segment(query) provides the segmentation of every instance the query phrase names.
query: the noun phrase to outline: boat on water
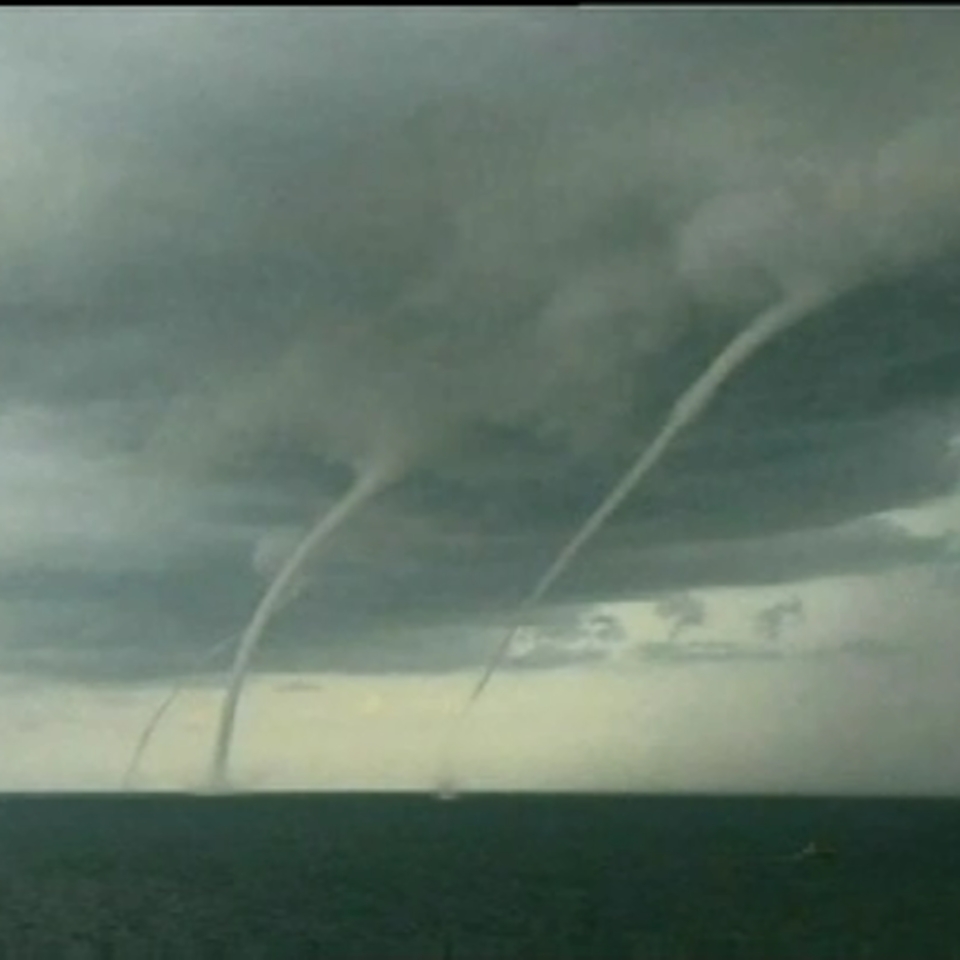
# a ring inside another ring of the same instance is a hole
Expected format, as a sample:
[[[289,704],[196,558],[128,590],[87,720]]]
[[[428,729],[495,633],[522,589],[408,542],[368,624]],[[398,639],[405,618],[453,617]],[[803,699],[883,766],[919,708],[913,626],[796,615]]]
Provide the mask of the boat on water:
[[[835,848],[828,844],[821,843],[816,841],[811,841],[800,850],[788,857],[791,862],[799,862],[817,860],[830,860],[835,858],[837,854]]]

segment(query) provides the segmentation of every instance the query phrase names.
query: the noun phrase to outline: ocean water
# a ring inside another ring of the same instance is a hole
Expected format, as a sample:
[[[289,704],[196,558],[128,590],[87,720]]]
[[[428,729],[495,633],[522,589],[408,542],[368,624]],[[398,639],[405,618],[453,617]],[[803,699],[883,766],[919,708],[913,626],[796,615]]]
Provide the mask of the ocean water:
[[[140,796],[8,796],[0,801],[0,956],[12,958],[365,958],[545,958],[766,958],[960,958],[960,801],[826,799],[471,795],[446,803],[420,795],[270,794],[232,797]],[[798,855],[813,841],[820,855]]]

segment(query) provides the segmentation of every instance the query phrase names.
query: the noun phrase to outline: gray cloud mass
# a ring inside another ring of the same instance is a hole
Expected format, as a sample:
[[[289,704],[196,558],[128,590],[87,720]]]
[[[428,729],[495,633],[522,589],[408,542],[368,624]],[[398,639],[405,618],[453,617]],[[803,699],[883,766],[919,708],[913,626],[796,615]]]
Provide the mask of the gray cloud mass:
[[[111,679],[169,672],[241,626],[293,538],[361,472],[389,465],[398,480],[318,558],[263,648],[262,663],[364,670],[444,670],[481,661],[494,628],[654,433],[673,402],[734,334],[794,284],[814,279],[837,294],[742,369],[552,592],[557,605],[652,599],[664,591],[755,585],[948,563],[947,535],[916,535],[875,515],[925,504],[956,490],[957,464],[949,453],[960,415],[960,19],[955,11],[352,11],[348,10],[9,10],[0,15],[0,206],[0,664]]]

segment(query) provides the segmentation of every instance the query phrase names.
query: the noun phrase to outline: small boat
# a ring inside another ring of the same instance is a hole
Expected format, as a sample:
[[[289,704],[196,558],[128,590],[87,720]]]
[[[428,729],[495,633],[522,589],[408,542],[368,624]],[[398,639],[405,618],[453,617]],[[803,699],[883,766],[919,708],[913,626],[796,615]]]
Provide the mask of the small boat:
[[[811,841],[800,850],[787,858],[789,860],[793,862],[798,862],[812,860],[829,860],[836,857],[836,849],[829,845],[819,843],[816,841]]]

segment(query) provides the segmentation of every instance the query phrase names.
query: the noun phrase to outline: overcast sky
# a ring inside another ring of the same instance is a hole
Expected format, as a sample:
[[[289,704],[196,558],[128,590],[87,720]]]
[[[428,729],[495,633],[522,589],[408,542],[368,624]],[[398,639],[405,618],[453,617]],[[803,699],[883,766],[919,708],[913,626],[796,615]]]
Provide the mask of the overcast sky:
[[[296,599],[269,628],[240,730],[249,784],[423,786],[441,717],[462,697],[516,605],[653,434],[683,390],[737,332],[803,284],[827,292],[822,305],[749,361],[555,585],[474,722],[474,760],[465,746],[463,777],[488,785],[634,789],[960,790],[948,737],[960,719],[955,629],[960,575],[960,17],[956,10],[576,11],[59,10],[0,13],[0,729],[10,745],[0,761],[0,787],[114,786],[165,681],[194,670],[210,647],[240,630],[296,539],[365,472],[389,467],[396,482],[361,509],[311,565]],[[214,731],[216,687],[201,685],[174,710],[157,761],[171,783],[190,782],[194,754]],[[315,730],[333,733],[325,755]]]

